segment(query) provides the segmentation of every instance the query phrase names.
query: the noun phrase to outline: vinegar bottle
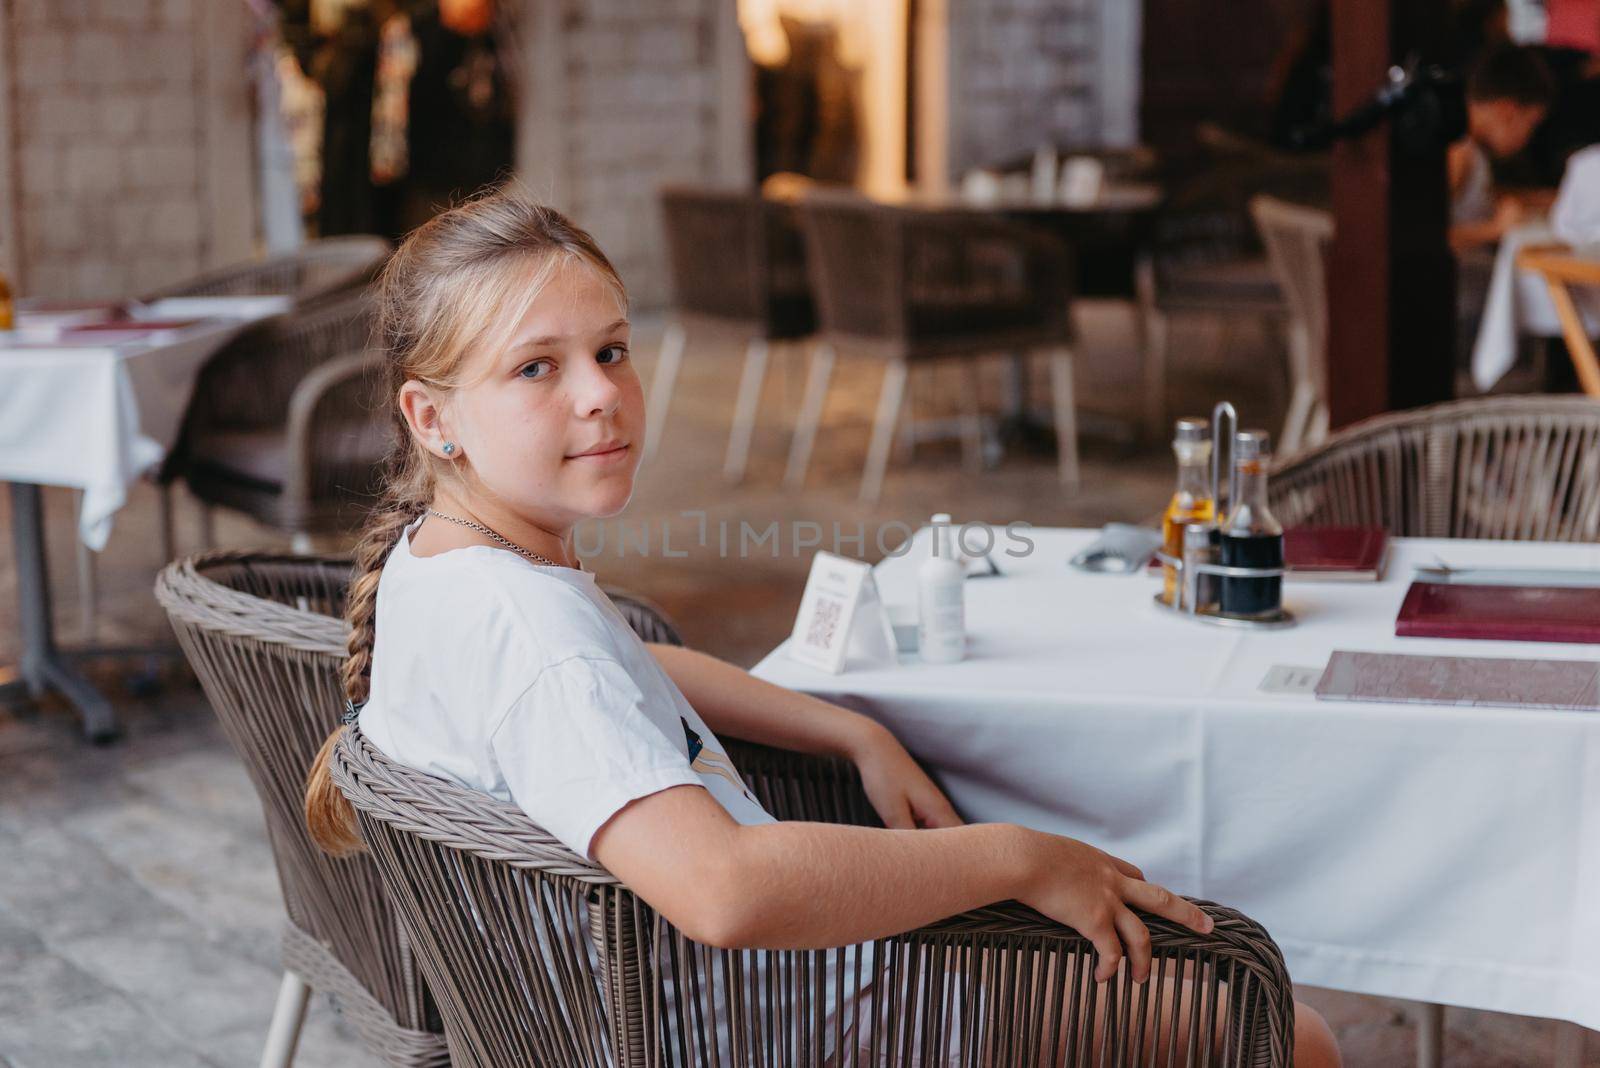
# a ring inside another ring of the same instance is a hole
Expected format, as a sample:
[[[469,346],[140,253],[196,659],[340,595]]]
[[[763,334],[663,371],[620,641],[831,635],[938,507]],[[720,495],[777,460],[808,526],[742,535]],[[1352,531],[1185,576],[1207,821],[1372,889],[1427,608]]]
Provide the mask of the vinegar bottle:
[[[949,515],[941,513],[932,517],[933,531],[932,556],[923,562],[918,570],[919,614],[919,653],[923,661],[933,663],[953,663],[963,659],[965,651],[964,601],[965,583],[965,568],[957,561],[953,550]]]
[[[1208,423],[1202,418],[1180,418],[1176,424],[1173,449],[1178,461],[1177,488],[1163,516],[1163,552],[1171,557],[1181,559],[1184,554],[1184,527],[1191,523],[1209,523],[1215,518],[1215,503],[1211,495],[1209,472],[1212,447]],[[1175,604],[1179,581],[1175,568],[1163,564],[1163,598],[1169,604]]]
[[[1236,433],[1233,450],[1235,480],[1238,498],[1231,502],[1227,516],[1221,527],[1220,561],[1224,566],[1250,568],[1283,568],[1283,528],[1268,509],[1266,464],[1269,457],[1268,434],[1263,430],[1247,430]],[[1222,577],[1219,607],[1224,614],[1248,617],[1269,616],[1281,608],[1282,577]]]

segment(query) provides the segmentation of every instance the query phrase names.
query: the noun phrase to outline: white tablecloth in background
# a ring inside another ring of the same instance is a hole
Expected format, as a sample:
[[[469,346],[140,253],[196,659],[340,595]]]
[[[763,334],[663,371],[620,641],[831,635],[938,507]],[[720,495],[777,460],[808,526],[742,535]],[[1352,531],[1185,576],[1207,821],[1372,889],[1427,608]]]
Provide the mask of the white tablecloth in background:
[[[1535,272],[1519,269],[1514,261],[1524,246],[1555,243],[1559,240],[1547,221],[1520,224],[1505,235],[1497,251],[1486,302],[1472,356],[1472,381],[1481,390],[1487,391],[1515,365],[1520,336],[1561,338],[1563,330],[1543,277]],[[1600,330],[1600,295],[1579,286],[1569,289],[1592,334]]]
[[[1036,549],[1024,559],[995,558],[1007,576],[967,581],[970,658],[956,665],[903,664],[831,676],[791,661],[779,647],[754,670],[761,677],[854,706],[885,722],[937,775],[969,820],[1017,822],[1089,841],[1141,866],[1155,882],[1241,908],[1271,930],[1298,982],[1337,989],[1569,1020],[1600,1030],[1600,714],[1316,701],[1314,697],[1263,693],[1256,688],[1273,664],[1323,665],[1333,649],[1490,656],[1597,659],[1600,646],[1396,639],[1392,625],[1416,561],[1600,567],[1600,546],[1400,540],[1383,583],[1290,585],[1285,599],[1302,621],[1284,632],[1239,632],[1170,617],[1150,603],[1158,582],[1146,576],[1084,575],[1065,564],[1092,532],[1035,530]],[[879,585],[889,603],[913,604],[919,549],[878,566]]]
[[[246,319],[214,319],[133,344],[73,347],[33,347],[19,343],[0,347],[0,481],[69,486],[83,490],[79,537],[94,550],[105,547],[114,514],[126,500],[128,486],[162,460],[177,436],[196,376],[204,362],[246,325]]]

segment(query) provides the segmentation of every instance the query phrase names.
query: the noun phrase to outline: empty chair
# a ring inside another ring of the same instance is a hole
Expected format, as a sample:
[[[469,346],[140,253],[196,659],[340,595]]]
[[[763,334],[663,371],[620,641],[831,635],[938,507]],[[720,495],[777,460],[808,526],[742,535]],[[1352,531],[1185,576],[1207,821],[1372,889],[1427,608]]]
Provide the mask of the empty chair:
[[[804,250],[791,204],[763,198],[759,193],[668,187],[661,196],[674,295],[674,316],[667,328],[649,395],[645,455],[651,457],[659,446],[681,362],[691,336],[704,340],[712,331],[737,338],[745,344],[745,357],[723,470],[733,480],[743,476],[770,354],[814,332],[815,320],[805,267]]]
[[[261,802],[288,915],[283,944],[285,974],[262,1065],[289,1065],[311,988],[332,994],[373,1051],[395,1066],[442,1066],[450,1064],[433,1003],[370,857],[331,858],[314,845],[306,830],[302,807],[306,776],[317,751],[338,723],[345,704],[339,674],[345,655],[344,595],[350,574],[349,560],[254,553],[212,553],[169,565],[158,578],[156,592],[232,746],[244,764]],[[653,605],[617,590],[607,593],[643,640],[681,645],[675,626]]]
[[[392,249],[385,239],[371,235],[353,235],[316,239],[293,251],[231,265],[145,294],[140,299],[145,302],[176,297],[284,295],[292,297],[297,305],[370,282]]]
[[[820,328],[786,474],[789,487],[801,487],[823,411],[837,349],[866,354],[883,360],[886,369],[859,493],[864,501],[879,497],[911,366],[938,360],[977,358],[1000,352],[1041,352],[1049,355],[1060,481],[1075,486],[1079,476],[1073,382],[1072,262],[1068,248],[1055,238],[983,212],[943,212],[896,208],[856,198],[812,195],[801,206]],[[965,391],[964,445],[969,466],[977,466],[981,453],[976,384]]]
[[[1396,536],[1585,542],[1600,540],[1600,401],[1581,396],[1502,396],[1456,401],[1374,417],[1334,433],[1322,445],[1283,460],[1270,481],[1271,508],[1284,525],[1361,525],[1381,527]]]
[[[181,475],[200,502],[241,512],[292,536],[300,549],[314,536],[354,530],[376,496],[378,476],[394,427],[371,395],[372,303],[363,291],[352,292],[254,324],[204,366],[195,386],[179,444],[164,470],[167,480]]]
[[[1304,446],[1316,445],[1327,437],[1329,418],[1327,395],[1328,308],[1327,253],[1334,235],[1334,219],[1331,212],[1290,203],[1265,195],[1252,199],[1250,209],[1287,307],[1290,403],[1278,446],[1285,456]]]
[[[910,1064],[1020,1065],[1045,1064],[1287,1066],[1293,1042],[1293,995],[1277,948],[1258,925],[1230,909],[1202,902],[1217,924],[1205,937],[1148,916],[1155,963],[1147,990],[1172,991],[1163,980],[1181,974],[1197,991],[1160,1042],[1165,1051],[1176,1034],[1196,1036],[1202,1019],[1222,1005],[1219,1047],[1190,1041],[1186,1059],[1170,1060],[1139,1038],[1164,1003],[1118,977],[1108,997],[1096,997],[1093,947],[1074,932],[1014,903],[995,905],[871,943],[871,949],[724,950],[691,941],[602,868],[566,849],[513,806],[389,761],[352,726],[336,746],[332,776],[356,808],[360,826],[440,1007],[453,1062],[459,1068],[500,1068],[507,1065]],[[767,809],[780,818],[877,824],[852,764],[730,742],[729,754]],[[844,1011],[827,1026],[827,992],[840,993]],[[1094,1048],[1092,1020],[1105,1014],[1102,1046]],[[858,1015],[850,1005],[870,983],[873,993]]]

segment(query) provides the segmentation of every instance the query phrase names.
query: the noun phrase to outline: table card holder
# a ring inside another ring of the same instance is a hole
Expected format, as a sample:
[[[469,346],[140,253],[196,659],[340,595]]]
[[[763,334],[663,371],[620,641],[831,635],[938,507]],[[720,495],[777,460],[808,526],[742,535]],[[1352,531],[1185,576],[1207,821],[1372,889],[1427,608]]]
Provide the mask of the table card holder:
[[[1229,566],[1212,562],[1199,562],[1187,570],[1183,559],[1158,550],[1156,560],[1175,569],[1178,579],[1172,604],[1168,603],[1160,592],[1152,597],[1158,607],[1181,617],[1220,626],[1251,629],[1281,629],[1295,625],[1294,615],[1281,606],[1268,616],[1242,616],[1222,613],[1217,607],[1199,605],[1196,593],[1201,575],[1238,578],[1260,578],[1283,577],[1287,568],[1250,568]],[[1219,496],[1224,448],[1226,444],[1230,477],[1230,490],[1227,499],[1230,503],[1238,499],[1238,475],[1232,463],[1232,445],[1237,428],[1237,413],[1229,402],[1221,401],[1213,409],[1212,436],[1211,498],[1220,504],[1224,497]]]
[[[788,647],[791,658],[833,674],[842,673],[848,661],[862,661],[867,666],[894,666],[898,661],[894,631],[874,580],[871,564],[820,551],[815,555]]]

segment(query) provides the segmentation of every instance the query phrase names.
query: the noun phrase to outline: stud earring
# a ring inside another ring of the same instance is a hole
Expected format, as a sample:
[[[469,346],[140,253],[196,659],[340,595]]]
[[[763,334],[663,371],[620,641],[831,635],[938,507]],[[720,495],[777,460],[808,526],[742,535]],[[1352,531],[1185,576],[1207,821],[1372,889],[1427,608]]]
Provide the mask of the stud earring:
[[[457,448],[456,443],[447,441],[448,442],[443,443],[442,450],[446,457],[452,456],[456,452]]]

